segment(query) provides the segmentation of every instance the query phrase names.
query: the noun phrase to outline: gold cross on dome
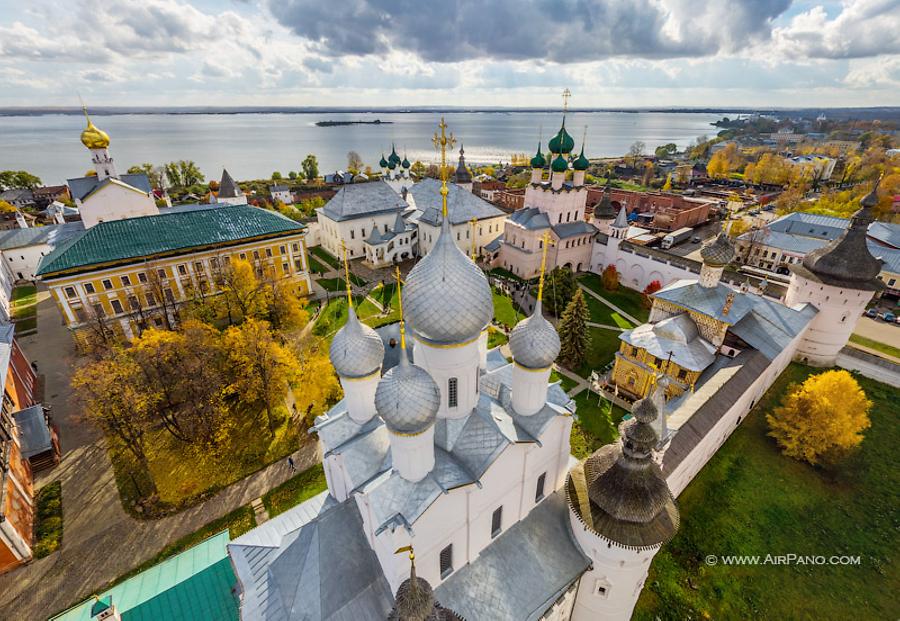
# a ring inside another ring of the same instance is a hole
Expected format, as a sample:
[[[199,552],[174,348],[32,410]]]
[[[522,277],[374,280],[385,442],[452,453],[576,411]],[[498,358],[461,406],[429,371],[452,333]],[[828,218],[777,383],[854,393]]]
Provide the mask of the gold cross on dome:
[[[436,131],[433,138],[433,143],[435,147],[440,149],[441,157],[440,173],[442,185],[440,192],[442,199],[442,217],[446,220],[448,216],[447,207],[447,196],[449,192],[447,185],[448,171],[446,156],[447,149],[453,147],[456,141],[452,133],[448,136],[446,132],[447,126],[443,117],[439,123],[440,135]]]
[[[571,91],[567,88],[563,91],[562,95],[564,104],[564,112],[566,112],[568,108],[568,101],[569,99],[572,95]]]

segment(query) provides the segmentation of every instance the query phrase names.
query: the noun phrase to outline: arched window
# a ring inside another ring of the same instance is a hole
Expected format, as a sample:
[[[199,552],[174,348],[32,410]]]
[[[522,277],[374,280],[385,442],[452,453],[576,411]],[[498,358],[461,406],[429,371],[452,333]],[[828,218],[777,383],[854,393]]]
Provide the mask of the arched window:
[[[448,407],[453,408],[458,407],[458,378],[453,377],[448,380]]]

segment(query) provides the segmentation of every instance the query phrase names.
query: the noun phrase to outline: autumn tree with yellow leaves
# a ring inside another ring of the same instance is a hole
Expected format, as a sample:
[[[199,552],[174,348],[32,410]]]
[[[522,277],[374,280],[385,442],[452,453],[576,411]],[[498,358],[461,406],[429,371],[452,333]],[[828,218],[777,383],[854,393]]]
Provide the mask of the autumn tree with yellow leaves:
[[[862,442],[864,430],[871,426],[868,414],[872,404],[856,380],[846,370],[830,370],[807,378],[801,385],[793,385],[781,405],[766,417],[770,430],[769,435],[773,437],[786,455],[815,465],[836,461]]]
[[[726,177],[731,173],[739,170],[744,165],[744,159],[737,147],[736,143],[728,143],[725,147],[712,155],[707,165],[707,174],[713,178],[722,178]]]

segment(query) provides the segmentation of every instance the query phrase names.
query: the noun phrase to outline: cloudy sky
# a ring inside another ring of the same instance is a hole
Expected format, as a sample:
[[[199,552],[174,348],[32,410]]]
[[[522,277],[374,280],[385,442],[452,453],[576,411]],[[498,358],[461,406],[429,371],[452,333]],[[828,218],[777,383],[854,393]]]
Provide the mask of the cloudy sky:
[[[430,105],[557,106],[564,86],[573,90],[572,107],[709,106],[853,106],[900,105],[900,0],[846,0],[842,2],[792,0],[439,0],[181,0],[0,0],[0,106],[76,106],[78,92],[92,105],[202,105],[379,106]]]

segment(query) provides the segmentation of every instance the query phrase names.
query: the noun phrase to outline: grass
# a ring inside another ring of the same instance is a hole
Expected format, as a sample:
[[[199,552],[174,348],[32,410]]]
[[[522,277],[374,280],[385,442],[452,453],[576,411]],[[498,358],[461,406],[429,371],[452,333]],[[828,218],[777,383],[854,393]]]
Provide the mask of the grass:
[[[488,273],[494,276],[503,278],[517,282],[521,283],[526,281],[525,280],[506,269],[498,267],[491,269]]]
[[[493,326],[489,326],[488,344],[487,345],[488,349],[492,349],[495,347],[501,346],[507,343],[509,339],[505,333]]]
[[[319,261],[312,256],[308,255],[308,262],[309,270],[313,273],[323,274],[330,269],[326,267]]]
[[[632,619],[897,619],[898,605],[894,585],[900,584],[900,568],[898,564],[897,509],[900,504],[900,471],[896,458],[900,429],[897,424],[896,389],[857,375],[857,379],[874,405],[870,413],[871,425],[859,450],[834,469],[826,470],[783,456],[768,434],[765,414],[779,403],[790,385],[820,371],[792,363],[747,418],[678,498],[682,521],[679,533],[656,557]],[[703,560],[708,555],[788,555],[859,555],[860,565],[706,565]]]
[[[12,292],[11,307],[16,333],[19,334],[31,332],[37,330],[37,291],[35,286],[29,284],[16,286]]]
[[[317,280],[318,284],[323,287],[327,291],[331,292],[346,291],[346,281],[342,278],[329,278],[327,279],[321,279]]]
[[[314,324],[312,331],[314,335],[330,340],[336,331],[345,324],[347,317],[347,304],[345,296],[339,296],[331,299],[322,311]],[[381,311],[369,301],[357,295],[354,300],[357,315],[362,322],[374,328],[399,321],[399,311],[397,305],[393,306],[391,312],[386,315],[382,315]]]
[[[308,249],[309,254],[314,256],[329,265],[334,269],[342,269],[341,261],[336,257],[331,254],[322,247],[320,246],[315,246]]]
[[[300,473],[278,486],[274,488],[262,496],[262,502],[270,518],[280,514],[327,489],[324,471],[322,464],[317,464]]]
[[[631,322],[618,312],[606,305],[589,294],[585,294],[584,297],[590,313],[590,320],[595,323],[627,329],[635,327]]]
[[[592,273],[583,275],[579,278],[579,282],[591,290],[621,309],[626,313],[637,319],[641,322],[646,322],[649,318],[649,309],[644,306],[643,301],[643,294],[620,285],[617,291],[612,292],[603,289],[601,282],[600,276]],[[587,298],[591,296],[584,296]]]
[[[516,310],[510,297],[509,297],[493,289],[494,319],[508,328],[513,328],[522,317]]]
[[[217,451],[188,446],[174,438],[166,431],[161,429],[148,433],[146,453],[149,459],[149,474],[156,486],[157,494],[151,501],[144,501],[142,513],[136,507],[140,499],[146,498],[150,492],[148,473],[137,465],[128,452],[114,447],[110,452],[123,507],[137,517],[157,517],[177,511],[197,503],[225,487],[283,458],[295,450],[306,435],[302,435],[283,405],[274,409],[278,423],[274,436],[269,435],[264,412],[257,413],[249,412],[234,417],[237,423],[224,439]]]
[[[571,390],[576,386],[577,386],[577,382],[564,375],[553,369],[550,376],[550,382],[554,382],[559,381],[562,389],[567,393]]]
[[[35,514],[33,554],[35,558],[44,558],[59,548],[62,542],[63,530],[62,485],[59,480],[46,485],[40,489],[35,498],[36,510]]]
[[[900,348],[865,337],[855,334],[851,334],[850,339],[851,342],[886,354],[895,358],[900,359]]]
[[[603,328],[588,328],[591,340],[588,350],[585,362],[578,369],[572,369],[572,371],[583,377],[587,378],[593,370],[600,371],[606,364],[613,360],[615,353],[618,349],[620,344],[619,336],[621,332]]]
[[[611,443],[618,439],[617,427],[627,412],[623,409],[599,397],[594,393],[585,389],[574,398],[576,405],[576,416],[580,432],[584,439],[584,445],[588,455],[601,446]],[[576,455],[576,457],[582,458],[587,455],[582,456]]]

